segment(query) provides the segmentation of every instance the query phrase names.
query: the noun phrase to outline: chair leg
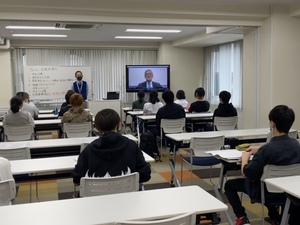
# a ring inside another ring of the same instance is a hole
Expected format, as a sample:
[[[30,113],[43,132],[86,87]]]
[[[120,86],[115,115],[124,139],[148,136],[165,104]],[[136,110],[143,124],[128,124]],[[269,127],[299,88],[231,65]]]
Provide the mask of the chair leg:
[[[36,197],[38,201],[39,202],[40,202],[38,192],[38,181],[36,179]]]
[[[32,182],[30,180],[30,204],[32,201]]]
[[[192,177],[193,171],[193,164],[191,163],[190,171],[190,175],[191,185],[193,184],[193,175]]]
[[[180,180],[182,186],[183,183],[183,164],[184,162],[182,158],[181,161],[181,182]],[[182,156],[181,155],[181,157],[182,157]]]

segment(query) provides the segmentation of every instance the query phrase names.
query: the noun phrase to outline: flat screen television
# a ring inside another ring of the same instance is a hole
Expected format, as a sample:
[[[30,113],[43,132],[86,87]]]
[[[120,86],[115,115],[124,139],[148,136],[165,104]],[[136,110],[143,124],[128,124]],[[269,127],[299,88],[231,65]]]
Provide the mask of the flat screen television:
[[[162,92],[168,89],[170,89],[170,65],[126,65],[126,92],[137,92],[140,90],[142,90],[146,92],[153,90],[157,90],[158,92]],[[147,82],[147,81],[151,81],[152,82]]]

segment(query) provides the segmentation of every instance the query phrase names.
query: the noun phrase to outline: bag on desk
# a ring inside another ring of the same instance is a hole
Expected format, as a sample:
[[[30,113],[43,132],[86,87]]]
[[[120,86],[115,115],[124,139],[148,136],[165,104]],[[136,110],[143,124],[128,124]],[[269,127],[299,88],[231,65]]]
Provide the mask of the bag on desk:
[[[157,141],[156,143],[155,137],[150,131],[146,131],[142,133],[140,137],[140,149],[152,157],[155,158],[155,161],[160,161],[160,154],[158,150]]]

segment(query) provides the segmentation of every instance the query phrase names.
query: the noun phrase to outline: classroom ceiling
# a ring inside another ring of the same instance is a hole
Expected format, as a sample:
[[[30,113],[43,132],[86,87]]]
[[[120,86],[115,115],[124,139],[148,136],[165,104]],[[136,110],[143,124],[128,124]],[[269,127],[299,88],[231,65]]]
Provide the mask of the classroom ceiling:
[[[76,0],[54,0],[50,1],[30,0],[0,0],[0,37],[10,40],[11,45],[18,47],[23,45],[37,46],[52,42],[54,47],[59,42],[65,46],[74,45],[98,46],[115,45],[119,43],[133,45],[158,46],[160,42],[171,42],[174,46],[183,47],[202,47],[242,39],[245,30],[258,26],[260,22],[268,16],[270,5],[284,5],[290,7],[298,5],[300,1],[292,0],[186,0],[112,0],[108,1],[102,0],[90,0],[86,1]],[[9,25],[14,26],[20,25],[27,26],[53,26],[60,27],[73,26],[72,30],[58,31],[50,31],[8,30],[4,27]],[[136,29],[179,29],[181,33],[171,34],[151,33],[153,34],[131,33],[125,32],[127,28]],[[21,34],[66,34],[68,38],[53,38],[13,37],[12,34]],[[120,40],[113,37],[122,36],[162,36],[161,40]],[[215,21],[209,25],[209,20]],[[235,6],[239,10],[232,10]],[[221,21],[225,21],[223,25]]]

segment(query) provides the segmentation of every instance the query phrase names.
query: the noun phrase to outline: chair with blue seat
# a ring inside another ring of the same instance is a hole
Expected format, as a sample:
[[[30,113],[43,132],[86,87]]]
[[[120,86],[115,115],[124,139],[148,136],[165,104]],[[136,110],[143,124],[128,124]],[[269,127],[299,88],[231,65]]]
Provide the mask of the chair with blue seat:
[[[182,155],[181,172],[181,182],[182,184],[182,180],[183,164],[184,162],[190,165],[191,179],[192,181],[192,176],[193,166],[210,166],[210,182],[211,180],[211,170],[212,166],[222,163],[216,158],[207,153],[206,152],[210,150],[220,150],[224,145],[225,138],[223,135],[219,136],[203,137],[194,137],[191,139],[190,146],[190,150],[188,151],[190,155],[187,157],[183,157]]]

